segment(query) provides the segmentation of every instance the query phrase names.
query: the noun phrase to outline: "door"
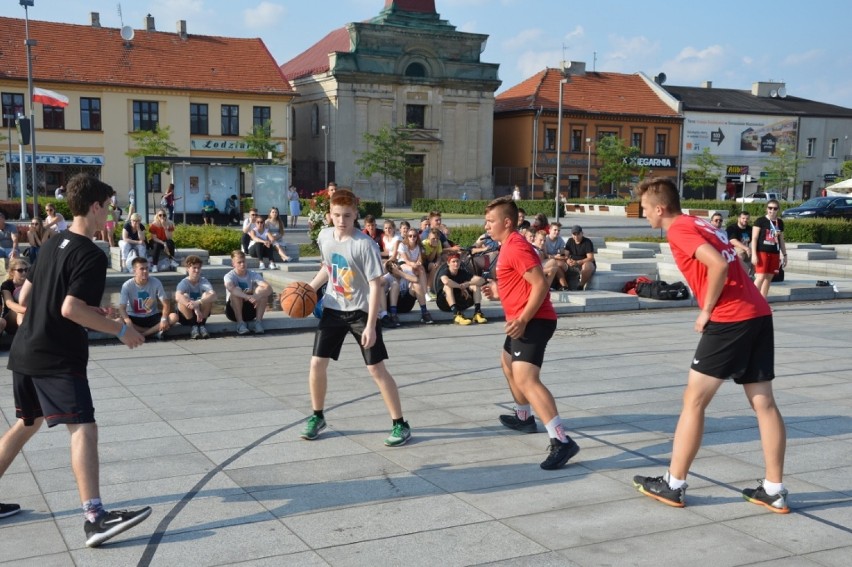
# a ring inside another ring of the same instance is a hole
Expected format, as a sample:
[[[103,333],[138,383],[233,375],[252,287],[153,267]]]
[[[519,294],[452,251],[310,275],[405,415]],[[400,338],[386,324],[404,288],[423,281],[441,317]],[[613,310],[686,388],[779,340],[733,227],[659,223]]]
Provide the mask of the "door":
[[[421,154],[410,154],[406,156],[406,166],[403,205],[410,205],[413,199],[423,198],[423,178],[424,172],[425,156]]]

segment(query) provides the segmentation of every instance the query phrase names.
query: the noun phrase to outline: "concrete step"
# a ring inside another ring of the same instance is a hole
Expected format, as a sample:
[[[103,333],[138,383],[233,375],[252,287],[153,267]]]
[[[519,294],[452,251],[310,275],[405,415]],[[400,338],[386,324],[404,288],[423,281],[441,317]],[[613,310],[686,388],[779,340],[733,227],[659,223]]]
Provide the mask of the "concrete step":
[[[603,259],[596,257],[596,262],[598,273],[604,271],[619,271],[642,272],[649,274],[656,274],[657,270],[657,264],[656,260],[646,259],[611,259],[607,258]]]
[[[797,261],[826,260],[837,259],[837,253],[835,250],[819,248],[798,248],[792,249],[787,246],[788,262]]]
[[[653,249],[637,248],[615,248],[607,247],[596,252],[596,257],[614,259],[654,258],[656,253]]]
[[[551,300],[555,303],[567,303],[584,307],[584,310],[605,311],[612,311],[636,309],[640,306],[636,296],[611,291],[589,290],[587,291],[563,292],[551,292]]]
[[[611,241],[607,243],[607,248],[614,249],[643,249],[652,250],[656,252],[660,252],[660,243],[652,242],[641,242],[619,241]]]
[[[649,277],[644,273],[639,272],[613,271],[608,272],[604,271],[597,271],[587,286],[588,290],[616,292],[621,292],[624,286],[624,284],[641,276]]]

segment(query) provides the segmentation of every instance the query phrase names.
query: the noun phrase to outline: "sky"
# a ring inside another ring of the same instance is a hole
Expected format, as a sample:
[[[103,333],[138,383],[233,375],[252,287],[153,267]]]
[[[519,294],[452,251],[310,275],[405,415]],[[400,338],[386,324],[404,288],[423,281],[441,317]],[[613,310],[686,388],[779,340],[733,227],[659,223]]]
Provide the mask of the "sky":
[[[558,67],[562,60],[584,61],[588,70],[628,73],[644,72],[650,78],[664,71],[668,85],[699,86],[706,80],[721,88],[749,89],[755,81],[785,82],[789,95],[852,108],[852,54],[847,27],[852,17],[852,3],[848,0],[823,0],[812,5],[798,1],[720,0],[701,2],[602,0],[598,2],[567,0],[434,0],[438,14],[459,30],[490,36],[481,61],[500,64],[500,93],[547,67]],[[385,0],[122,0],[37,0],[29,10],[30,19],[89,25],[91,12],[99,12],[102,26],[117,28],[126,25],[141,29],[146,13],[155,16],[157,30],[174,32],[177,20],[186,20],[189,34],[261,38],[280,65],[310,47],[327,33],[350,22],[367,20],[380,13]],[[0,2],[0,16],[24,18],[24,9],[14,0]]]

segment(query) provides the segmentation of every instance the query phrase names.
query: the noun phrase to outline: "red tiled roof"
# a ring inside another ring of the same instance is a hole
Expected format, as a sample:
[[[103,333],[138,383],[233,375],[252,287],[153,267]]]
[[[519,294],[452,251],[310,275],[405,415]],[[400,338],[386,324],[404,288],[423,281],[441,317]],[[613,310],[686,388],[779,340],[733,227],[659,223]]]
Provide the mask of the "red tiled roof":
[[[39,43],[32,49],[34,82],[58,82],[155,88],[166,88],[221,92],[261,94],[293,94],[292,90],[262,40],[192,35],[183,40],[177,33],[137,30],[128,48],[116,29],[29,20],[30,37]],[[0,17],[0,78],[27,78],[27,69],[24,41],[25,35],[25,20]]]
[[[349,31],[343,26],[331,32],[315,44],[280,67],[281,71],[288,80],[295,80],[310,75],[326,72],[329,70],[329,54],[333,52],[351,52]]]
[[[584,75],[571,75],[570,82],[563,86],[563,111],[571,112],[664,116],[678,116],[677,112],[663,102],[638,74],[626,74],[606,72],[588,72]],[[563,76],[559,69],[547,68],[497,96],[495,100],[495,113],[523,110],[536,110],[543,107],[554,112],[558,112],[559,83]]]

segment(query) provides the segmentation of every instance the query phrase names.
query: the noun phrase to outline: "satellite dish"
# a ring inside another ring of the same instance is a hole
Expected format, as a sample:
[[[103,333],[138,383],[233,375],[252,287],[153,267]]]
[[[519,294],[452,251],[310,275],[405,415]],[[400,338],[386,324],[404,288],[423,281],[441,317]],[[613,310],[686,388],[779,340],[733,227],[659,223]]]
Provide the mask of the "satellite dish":
[[[123,26],[120,31],[120,35],[123,40],[128,42],[132,40],[135,34],[134,29],[130,26]]]
[[[786,88],[784,87],[780,87],[777,92],[778,96],[781,98],[786,98],[787,94]]]
[[[656,78],[656,82],[661,85],[664,84],[667,79],[667,77],[665,73],[664,72],[660,72],[657,76]]]
[[[775,98],[778,96],[778,92],[776,89],[772,89],[770,92],[770,97]]]

